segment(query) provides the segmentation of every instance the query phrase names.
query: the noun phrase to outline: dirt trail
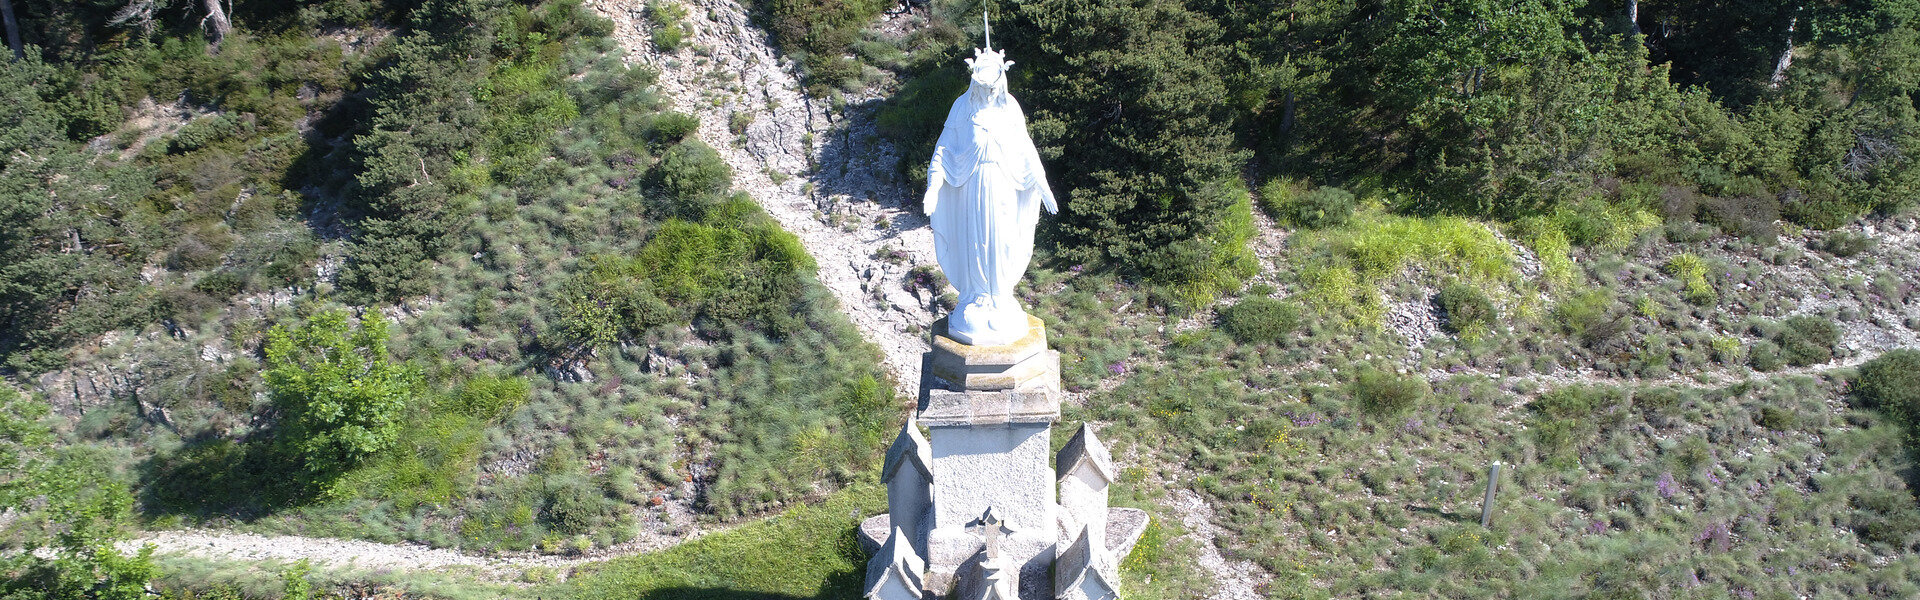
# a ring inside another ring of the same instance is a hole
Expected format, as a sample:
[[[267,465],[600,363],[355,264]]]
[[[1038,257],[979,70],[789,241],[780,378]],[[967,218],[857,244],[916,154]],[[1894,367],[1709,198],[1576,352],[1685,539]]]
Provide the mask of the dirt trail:
[[[149,532],[136,539],[118,544],[123,552],[137,551],[143,545],[152,544],[160,554],[185,554],[201,557],[248,562],[308,560],[318,570],[351,571],[467,571],[486,579],[503,582],[521,581],[528,570],[549,568],[555,577],[565,578],[572,568],[586,563],[658,550],[712,533],[720,529],[693,529],[683,538],[649,537],[576,555],[547,555],[523,552],[485,556],[409,543],[387,544],[361,540],[259,534],[214,530],[181,530]]]

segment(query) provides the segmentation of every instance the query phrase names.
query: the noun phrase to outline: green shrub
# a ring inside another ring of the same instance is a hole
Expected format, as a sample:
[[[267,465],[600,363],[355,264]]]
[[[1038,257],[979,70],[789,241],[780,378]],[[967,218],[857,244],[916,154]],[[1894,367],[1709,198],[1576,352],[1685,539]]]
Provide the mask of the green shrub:
[[[1648,388],[1635,391],[1632,398],[1633,405],[1650,421],[1658,425],[1665,424],[1668,420],[1677,415],[1686,398],[1680,390],[1672,388]]]
[[[1809,244],[1814,249],[1830,253],[1838,257],[1850,257],[1872,249],[1877,242],[1871,237],[1861,233],[1842,231],[1835,231],[1827,234]]]
[[[1360,367],[1352,383],[1352,393],[1362,413],[1379,418],[1389,417],[1404,413],[1412,408],[1429,393],[1429,386],[1424,379],[1413,375],[1402,375],[1389,371],[1372,367]]]
[[[1801,315],[1787,319],[1777,340],[1781,348],[1783,357],[1788,364],[1797,367],[1803,367],[1826,363],[1833,359],[1840,335],[1839,327],[1829,319],[1811,315]]]
[[[1708,221],[1733,234],[1763,244],[1771,244],[1779,234],[1776,223],[1780,218],[1780,202],[1770,195],[1755,194],[1730,197],[1708,197],[1701,200],[1701,207]]]
[[[1904,348],[1889,351],[1860,366],[1858,374],[1852,381],[1852,394],[1864,405],[1885,411],[1912,427],[1920,424],[1920,350]]]
[[[204,276],[194,284],[193,289],[217,299],[223,299],[228,298],[244,290],[246,286],[246,280],[244,276],[229,269],[223,269]]]
[[[1757,371],[1766,372],[1777,370],[1786,365],[1786,361],[1782,355],[1780,346],[1769,340],[1760,340],[1755,342],[1748,354],[1748,364]]]
[[[1493,303],[1478,287],[1457,281],[1446,284],[1434,299],[1444,314],[1443,323],[1447,331],[1463,337],[1472,338],[1491,330],[1497,316]]]
[[[1262,187],[1263,205],[1276,220],[1298,227],[1317,229],[1342,226],[1350,220],[1357,205],[1357,200],[1354,194],[1336,187],[1323,187],[1303,192],[1299,191],[1289,182],[1277,179]]]
[[[772,223],[747,199],[737,197],[715,209],[728,215],[714,220],[740,226],[708,225],[672,220],[661,227],[635,257],[603,257],[596,262],[595,280],[619,284],[580,291],[583,315],[596,315],[590,322],[605,324],[615,336],[621,323],[631,329],[640,329],[691,316],[712,331],[724,330],[727,324],[753,324],[778,332],[792,331],[803,324],[803,312],[797,308],[804,297],[804,275],[813,272],[814,263],[795,237]],[[621,278],[645,282],[643,287]]]
[[[758,19],[784,54],[794,56],[805,68],[807,91],[816,97],[824,97],[837,87],[851,83],[861,72],[861,64],[847,57],[863,28],[892,4],[876,0],[843,0],[828,2],[816,0],[759,0],[751,4]]]
[[[1267,343],[1279,341],[1299,326],[1300,314],[1298,307],[1292,303],[1269,298],[1249,298],[1222,310],[1220,322],[1223,329],[1241,343]]]
[[[1561,331],[1573,336],[1589,348],[1597,348],[1611,341],[1626,329],[1625,320],[1613,312],[1613,296],[1604,288],[1586,291],[1566,298],[1554,306],[1552,314]]]
[[[567,535],[574,535],[590,532],[613,507],[604,492],[583,476],[567,475],[558,477],[548,483],[545,505],[541,515],[542,519],[551,530]]]
[[[1569,464],[1577,458],[1579,450],[1598,433],[1618,425],[1626,414],[1629,399],[1621,389],[1607,387],[1567,386],[1549,391],[1527,405],[1530,415],[1529,425],[1540,453],[1544,456],[1562,465]]]
[[[454,405],[460,413],[481,420],[499,420],[510,414],[526,402],[530,389],[529,382],[525,378],[514,376],[502,377],[490,374],[478,374],[466,380],[454,398]]]
[[[1762,406],[1754,417],[1755,424],[1771,431],[1790,431],[1798,428],[1800,420],[1797,414],[1791,409],[1773,406]]]
[[[7,533],[11,547],[25,549],[0,554],[0,598],[67,600],[140,600],[146,598],[146,585],[159,574],[152,559],[152,545],[127,555],[116,549],[132,514],[133,497],[103,458],[79,448],[55,446],[55,438],[45,419],[51,410],[44,402],[27,397],[0,381],[0,475],[0,513],[8,514]]]
[[[338,477],[389,446],[399,437],[402,415],[411,402],[417,374],[408,366],[392,362],[387,352],[387,321],[375,311],[368,311],[353,329],[344,310],[318,313],[297,327],[277,326],[269,331],[265,345],[266,368],[263,374],[280,418],[274,440],[300,459],[312,483],[327,492]]]
[[[698,131],[699,123],[697,117],[683,113],[668,111],[653,116],[648,124],[646,136],[650,144],[657,148],[665,148],[681,142]]]
[[[651,41],[657,50],[666,53],[672,53],[680,47],[687,32],[682,21],[686,16],[686,9],[678,3],[667,0],[652,0],[645,5],[645,14],[651,30]]]
[[[732,185],[732,170],[713,149],[697,139],[686,139],[667,149],[649,174],[662,192],[665,207],[670,215],[694,221],[702,220],[716,198]]]
[[[1857,220],[1868,209],[1867,204],[1842,200],[1833,195],[1822,195],[1825,197],[1812,198],[1790,191],[1786,196],[1788,200],[1781,208],[1782,215],[1791,222],[1816,230],[1828,230],[1842,227]]]
[[[169,153],[178,154],[194,151],[241,134],[241,119],[225,115],[218,115],[194,120],[180,130],[169,143],[167,149]]]
[[[1683,285],[1683,294],[1689,302],[1700,305],[1708,305],[1717,301],[1717,292],[1707,279],[1708,267],[1704,259],[1692,253],[1681,253],[1670,258],[1663,270],[1681,281]]]
[[[1851,527],[1861,538],[1871,543],[1903,551],[1911,550],[1920,540],[1920,508],[1916,508],[1913,496],[1902,489],[1880,489],[1856,495],[1851,499],[1855,510],[1851,522]]]

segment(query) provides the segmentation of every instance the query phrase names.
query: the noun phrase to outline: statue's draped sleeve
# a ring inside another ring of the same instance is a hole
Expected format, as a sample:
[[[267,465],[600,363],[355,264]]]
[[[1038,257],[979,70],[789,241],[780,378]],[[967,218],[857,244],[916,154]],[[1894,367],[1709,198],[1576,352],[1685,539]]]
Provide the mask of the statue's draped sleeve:
[[[955,101],[944,125],[928,170],[929,192],[925,212],[930,215],[935,209],[936,191],[939,185],[963,186],[973,177],[987,150],[982,141],[999,145],[998,155],[1003,170],[1021,192],[1037,191],[1043,205],[1051,212],[1057,212],[1055,199],[1046,178],[1040,158],[1028,132],[1023,112],[1015,100],[1006,98],[1010,111],[1000,111],[1010,122],[1002,124],[1012,131],[976,132],[972,117],[979,107],[973,106],[969,95],[963,95]]]

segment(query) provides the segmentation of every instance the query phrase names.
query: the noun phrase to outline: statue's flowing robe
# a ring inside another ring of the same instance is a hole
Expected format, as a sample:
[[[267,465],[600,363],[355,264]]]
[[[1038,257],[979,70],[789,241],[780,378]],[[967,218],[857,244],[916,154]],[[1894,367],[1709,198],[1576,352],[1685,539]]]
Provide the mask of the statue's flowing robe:
[[[972,89],[954,102],[929,166],[929,185],[939,187],[928,195],[927,212],[930,216],[938,263],[959,294],[959,302],[964,305],[984,293],[996,303],[1016,303],[1012,291],[1030,261],[1038,216],[1042,205],[1053,211],[1055,202],[1020,107],[1011,96],[1002,96],[997,103]]]

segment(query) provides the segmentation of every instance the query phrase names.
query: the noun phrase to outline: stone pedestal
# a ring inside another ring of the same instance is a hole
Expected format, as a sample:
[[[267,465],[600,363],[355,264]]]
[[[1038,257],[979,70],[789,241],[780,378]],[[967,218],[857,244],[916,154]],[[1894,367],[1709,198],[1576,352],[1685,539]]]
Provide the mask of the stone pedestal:
[[[1005,565],[1017,570],[1021,598],[1036,600],[1052,598],[1049,574],[1057,540],[1054,511],[1056,486],[1048,466],[1051,457],[1050,430],[1059,417],[1059,354],[1047,348],[1044,323],[1029,315],[1029,334],[1013,343],[999,346],[970,346],[945,336],[945,319],[935,323],[932,350],[925,358],[926,372],[918,421],[930,430],[934,508],[928,542],[928,590],[941,596],[953,590],[956,577],[970,561],[981,560],[984,542],[967,530],[990,506],[996,510],[1010,531],[1002,542]]]
[[[920,405],[890,449],[882,478],[889,486],[889,514],[872,517],[862,524],[862,543],[878,555],[869,567],[869,598],[876,600],[918,600],[953,597],[1002,597],[996,590],[1015,588],[1020,600],[1053,600],[1061,593],[1091,594],[1116,582],[1113,567],[1145,530],[1148,516],[1140,510],[1106,507],[1107,488],[1116,474],[1110,456],[1090,427],[1083,426],[1056,457],[1050,450],[1050,429],[1060,418],[1059,354],[1047,348],[1044,323],[1029,315],[1029,334],[1007,346],[971,346],[944,336],[946,321],[935,322],[932,351],[924,355]],[[901,573],[924,558],[924,577],[915,580]],[[987,563],[987,543],[995,544],[1000,557]],[[923,439],[917,429],[922,425],[930,433]]]

